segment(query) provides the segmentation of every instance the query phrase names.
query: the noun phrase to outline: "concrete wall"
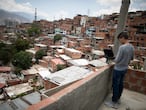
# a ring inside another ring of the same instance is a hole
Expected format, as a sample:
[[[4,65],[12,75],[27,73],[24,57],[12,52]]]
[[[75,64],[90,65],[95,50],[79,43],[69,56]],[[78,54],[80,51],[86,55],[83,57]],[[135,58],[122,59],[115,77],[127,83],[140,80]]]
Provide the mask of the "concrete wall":
[[[98,110],[98,108],[103,102],[106,96],[110,90],[111,88],[111,84],[112,68],[109,66],[105,66],[107,67],[100,68],[98,71],[87,77],[74,83],[58,92],[50,96],[49,97],[49,98],[43,100],[37,104],[34,105],[29,107],[28,110],[66,110]]]
[[[71,84],[67,84],[63,86],[58,86],[51,89],[49,89],[45,91],[41,94],[41,98],[42,100],[47,98],[61,90],[70,85]]]

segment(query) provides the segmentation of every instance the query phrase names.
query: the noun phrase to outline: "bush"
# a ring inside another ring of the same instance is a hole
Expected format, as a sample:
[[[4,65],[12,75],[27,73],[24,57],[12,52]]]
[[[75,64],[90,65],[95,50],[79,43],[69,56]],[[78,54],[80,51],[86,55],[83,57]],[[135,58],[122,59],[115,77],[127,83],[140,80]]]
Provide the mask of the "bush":
[[[35,55],[36,62],[38,63],[38,60],[41,59],[42,59],[42,57],[47,55],[46,51],[42,49],[40,50],[38,50]]]
[[[21,52],[16,53],[13,58],[12,60],[12,64],[17,67],[23,69],[27,69],[32,66],[32,54],[29,53],[24,51],[19,51]]]

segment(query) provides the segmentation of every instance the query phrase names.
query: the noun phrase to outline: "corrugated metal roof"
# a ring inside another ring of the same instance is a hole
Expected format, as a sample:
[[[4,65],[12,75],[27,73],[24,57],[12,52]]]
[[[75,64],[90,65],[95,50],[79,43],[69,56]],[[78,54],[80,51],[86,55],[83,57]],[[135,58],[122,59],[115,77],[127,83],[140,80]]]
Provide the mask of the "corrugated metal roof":
[[[102,67],[107,65],[107,63],[106,63],[101,60],[93,60],[88,63],[98,68]]]
[[[35,104],[41,101],[41,94],[37,92],[36,92],[29,94],[20,98],[17,98],[13,100],[8,101],[4,103],[1,103],[0,106],[0,110],[26,110],[31,104]]]
[[[23,99],[24,100],[32,104],[33,104],[37,103],[41,101],[41,94],[37,92],[34,92],[30,94],[22,97]]]
[[[40,76],[44,79],[49,78],[49,75],[52,73],[46,68],[42,68],[44,69],[40,69],[38,73],[39,73]]]
[[[83,53],[81,51],[71,48],[65,48],[65,50],[67,50],[71,52]]]
[[[23,93],[33,90],[33,87],[29,86],[29,84],[27,83],[22,83],[24,84],[20,84],[13,86],[7,87],[5,88],[7,92],[7,93],[10,97],[14,97],[22,93]]]
[[[69,60],[68,62],[76,66],[85,66],[89,64],[89,61],[86,59],[76,59],[72,60]]]
[[[41,44],[33,44],[36,46],[43,47],[47,47],[47,45]]]
[[[99,56],[103,56],[104,54],[104,52],[99,50],[92,50],[92,53]]]
[[[64,55],[58,55],[64,60],[68,60],[72,59],[72,58],[68,56],[63,54]]]
[[[80,67],[75,66],[71,66],[71,67],[66,68],[62,70],[58,71],[54,73],[49,76],[49,80],[54,83],[58,85],[64,85],[78,80],[81,79],[87,75],[91,74],[91,71],[87,69]]]

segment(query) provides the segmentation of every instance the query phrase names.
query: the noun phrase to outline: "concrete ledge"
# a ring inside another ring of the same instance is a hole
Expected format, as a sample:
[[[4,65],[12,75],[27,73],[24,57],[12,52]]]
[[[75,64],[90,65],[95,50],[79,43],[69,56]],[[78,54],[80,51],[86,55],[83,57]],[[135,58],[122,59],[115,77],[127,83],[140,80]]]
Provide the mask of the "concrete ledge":
[[[29,107],[27,110],[96,110],[101,105],[108,93],[111,87],[112,66],[106,66],[104,67],[99,69],[98,72],[96,72],[90,75],[90,76],[76,82],[58,92],[46,99],[45,99],[38,103]]]

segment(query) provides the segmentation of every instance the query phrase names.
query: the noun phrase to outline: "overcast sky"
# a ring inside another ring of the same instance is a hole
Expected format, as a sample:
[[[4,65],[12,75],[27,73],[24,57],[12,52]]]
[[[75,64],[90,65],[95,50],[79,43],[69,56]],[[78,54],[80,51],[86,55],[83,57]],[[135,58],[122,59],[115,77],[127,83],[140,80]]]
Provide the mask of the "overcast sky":
[[[119,13],[121,5],[121,1],[123,0],[0,0],[0,9],[2,9],[10,11],[25,12],[34,14],[35,8],[37,8],[37,14],[43,18],[41,19],[46,19],[51,21],[53,20],[57,20],[61,18],[72,18],[78,14],[93,16],[98,16],[104,14],[110,14],[116,12],[118,12]],[[131,0],[129,11],[146,10],[146,0]]]

